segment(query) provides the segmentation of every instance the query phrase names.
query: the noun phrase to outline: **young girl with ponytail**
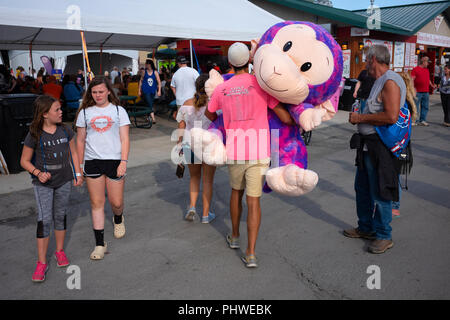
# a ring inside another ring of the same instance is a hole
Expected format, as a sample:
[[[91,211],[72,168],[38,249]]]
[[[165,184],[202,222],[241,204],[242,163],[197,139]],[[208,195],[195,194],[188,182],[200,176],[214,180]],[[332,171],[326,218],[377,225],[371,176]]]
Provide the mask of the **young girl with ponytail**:
[[[190,176],[190,205],[185,217],[186,220],[193,221],[196,215],[196,204],[200,188],[200,180],[203,180],[203,192],[202,196],[203,204],[203,214],[201,220],[202,223],[209,223],[215,218],[215,214],[210,211],[211,202],[213,190],[213,181],[216,167],[208,165],[195,157],[191,149],[192,142],[190,135],[190,130],[195,127],[200,127],[207,130],[211,122],[205,115],[205,110],[208,102],[208,98],[205,92],[205,83],[209,78],[208,74],[202,74],[196,80],[195,84],[196,88],[196,92],[193,98],[185,101],[184,105],[180,107],[177,116],[178,128],[182,129],[183,134],[179,136],[178,142],[182,144],[185,161],[188,165]]]

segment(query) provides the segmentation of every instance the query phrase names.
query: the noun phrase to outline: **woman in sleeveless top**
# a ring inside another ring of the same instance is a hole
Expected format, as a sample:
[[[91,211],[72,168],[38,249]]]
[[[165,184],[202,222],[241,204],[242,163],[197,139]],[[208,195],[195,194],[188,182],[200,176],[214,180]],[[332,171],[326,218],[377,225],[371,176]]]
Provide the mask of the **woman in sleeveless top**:
[[[141,80],[139,86],[139,96],[142,95],[150,111],[150,115],[154,124],[156,123],[154,114],[153,109],[153,102],[156,91],[158,96],[161,96],[161,83],[159,75],[152,60],[146,60],[146,68],[144,73],[144,77]]]

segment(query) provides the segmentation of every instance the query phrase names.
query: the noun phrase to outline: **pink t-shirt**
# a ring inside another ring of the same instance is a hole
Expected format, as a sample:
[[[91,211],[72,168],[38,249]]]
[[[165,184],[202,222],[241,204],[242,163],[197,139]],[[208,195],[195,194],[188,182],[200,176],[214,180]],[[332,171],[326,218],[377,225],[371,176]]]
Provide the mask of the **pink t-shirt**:
[[[270,158],[270,134],[268,121],[267,108],[273,109],[278,104],[277,100],[269,95],[260,88],[255,77],[247,73],[245,74],[236,75],[216,88],[208,104],[208,109],[211,113],[222,109],[225,130],[227,135],[226,142],[227,158],[231,160],[260,160]]]

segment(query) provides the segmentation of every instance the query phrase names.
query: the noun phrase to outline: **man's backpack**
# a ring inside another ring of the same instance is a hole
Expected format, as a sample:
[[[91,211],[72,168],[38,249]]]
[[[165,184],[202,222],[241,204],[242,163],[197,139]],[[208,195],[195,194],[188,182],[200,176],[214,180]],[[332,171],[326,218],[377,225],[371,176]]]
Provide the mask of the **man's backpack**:
[[[406,102],[400,109],[398,120],[395,124],[389,125],[375,126],[376,131],[382,141],[391,152],[398,158],[402,152],[408,144],[411,136],[411,130],[412,126],[411,115]]]

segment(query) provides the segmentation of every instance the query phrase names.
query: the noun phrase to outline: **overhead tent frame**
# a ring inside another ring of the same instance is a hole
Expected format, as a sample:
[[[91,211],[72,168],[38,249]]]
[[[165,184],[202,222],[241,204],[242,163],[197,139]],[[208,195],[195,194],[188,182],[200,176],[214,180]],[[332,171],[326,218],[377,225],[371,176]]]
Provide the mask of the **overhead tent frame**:
[[[78,0],[75,5],[72,0],[48,0],[44,3],[33,0],[22,0],[18,1],[0,0],[0,49],[5,50],[17,49],[54,50],[63,50],[80,49],[80,30],[84,33],[85,45],[90,49],[129,49],[150,51],[164,42],[182,38],[190,39],[191,65],[193,65],[192,48],[192,39],[247,41],[260,37],[267,28],[283,20],[245,0],[232,0],[222,1],[196,0],[187,5],[185,0],[137,0],[119,1],[113,4],[109,1]],[[173,16],[161,15],[152,15],[152,19],[148,19],[148,12],[172,12]],[[191,17],[202,17],[201,23]],[[223,12],[233,12],[233,15],[224,15]]]
[[[79,31],[84,31],[88,49],[129,49],[150,51],[164,41],[176,39],[200,39],[242,41],[249,41],[262,35],[267,28],[283,20],[245,0],[233,0],[221,1],[199,0],[192,1],[187,4],[185,0],[130,0],[113,2],[102,0],[95,1],[89,0],[47,0],[43,3],[32,0],[22,0],[18,1],[0,0],[0,47],[4,50],[18,49],[27,50],[33,38],[33,49],[38,50],[68,50],[80,48],[80,40]],[[150,12],[170,12],[170,15],[152,15],[151,19],[147,18]],[[232,15],[224,15],[223,12],[232,12]],[[200,22],[192,17],[202,17]]]

